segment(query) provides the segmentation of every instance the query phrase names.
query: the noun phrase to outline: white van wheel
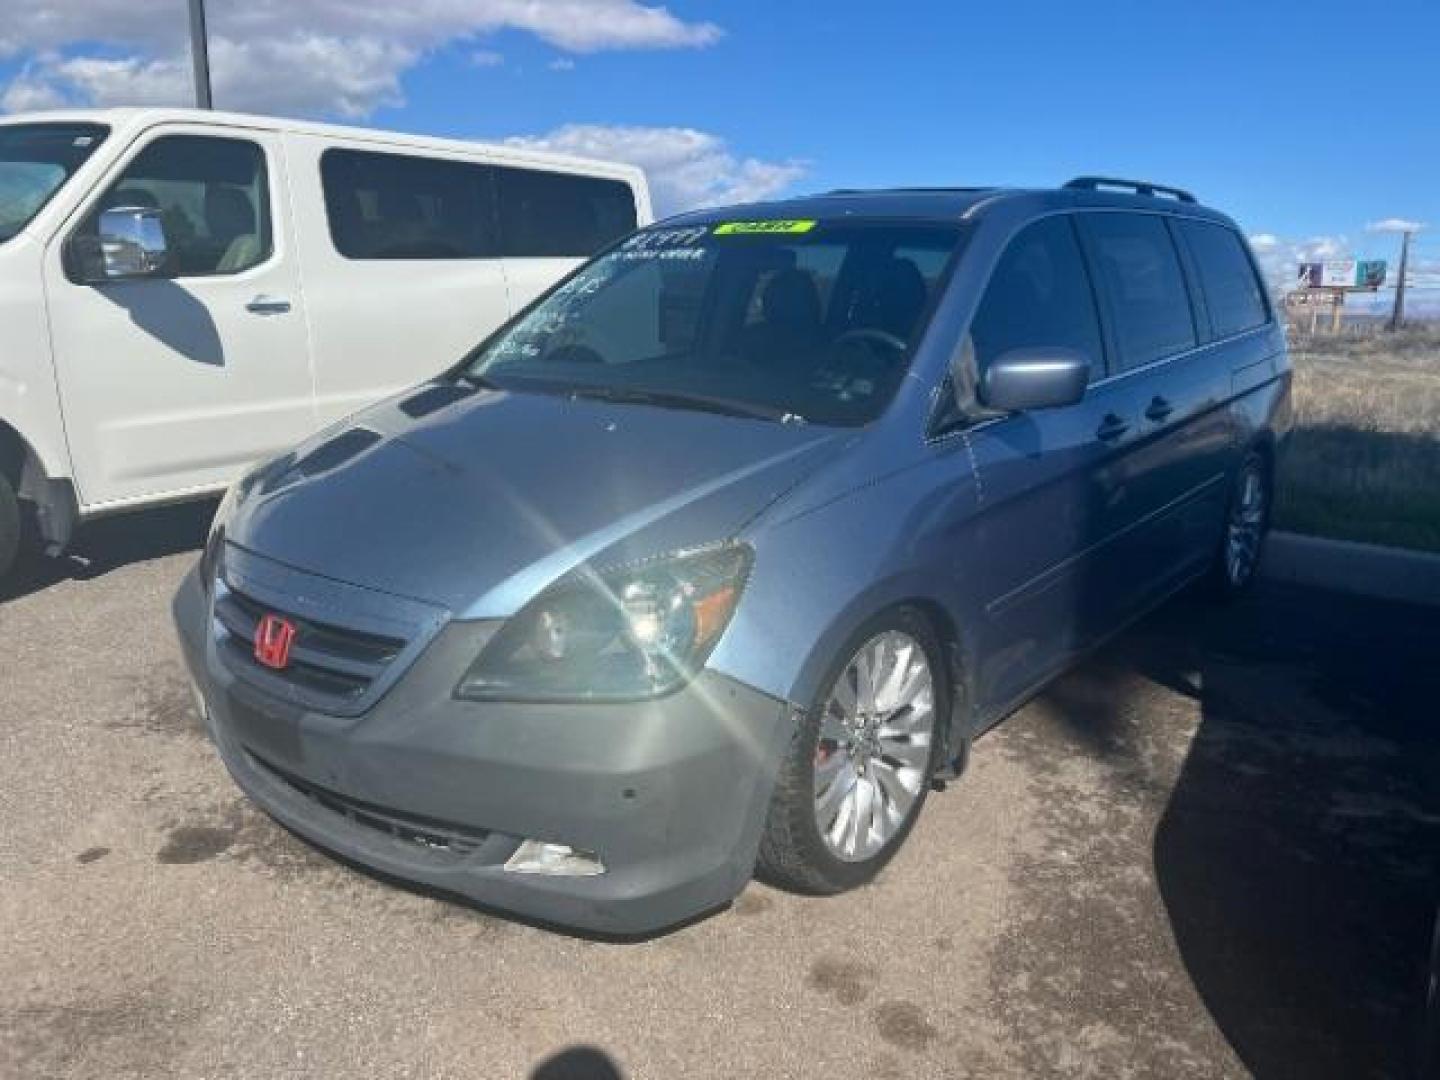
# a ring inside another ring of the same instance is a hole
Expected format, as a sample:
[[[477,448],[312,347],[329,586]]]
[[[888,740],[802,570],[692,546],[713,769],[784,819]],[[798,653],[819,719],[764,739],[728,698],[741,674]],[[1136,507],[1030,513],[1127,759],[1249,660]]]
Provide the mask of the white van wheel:
[[[19,502],[9,478],[0,472],[0,582],[4,582],[7,576],[14,569],[19,556],[21,544],[22,523]]]

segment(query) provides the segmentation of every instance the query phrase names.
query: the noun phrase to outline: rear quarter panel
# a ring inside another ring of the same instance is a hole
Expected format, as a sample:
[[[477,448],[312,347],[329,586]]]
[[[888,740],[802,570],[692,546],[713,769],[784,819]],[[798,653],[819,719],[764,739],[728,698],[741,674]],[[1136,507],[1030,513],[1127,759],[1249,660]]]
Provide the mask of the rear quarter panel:
[[[1241,453],[1253,446],[1260,446],[1273,456],[1281,453],[1293,426],[1293,411],[1291,395],[1291,368],[1283,329],[1277,321],[1263,332],[1243,339],[1243,347],[1233,347],[1230,366],[1231,395],[1230,418],[1235,434],[1236,455],[1233,464],[1237,464]]]

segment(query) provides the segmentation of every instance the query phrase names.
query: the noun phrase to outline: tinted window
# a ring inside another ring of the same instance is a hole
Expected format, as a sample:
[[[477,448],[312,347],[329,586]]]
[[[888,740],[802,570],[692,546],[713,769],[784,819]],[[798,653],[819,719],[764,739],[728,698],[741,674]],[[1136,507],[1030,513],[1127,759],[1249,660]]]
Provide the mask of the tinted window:
[[[24,227],[54,193],[103,141],[109,129],[95,124],[57,124],[0,125],[0,242],[10,239]]]
[[[1082,227],[1091,241],[1093,264],[1113,318],[1120,365],[1124,370],[1147,364],[1196,346],[1196,339],[1188,295],[1177,252],[1163,218],[1155,215],[1119,213],[1092,213],[1081,216]]]
[[[1261,283],[1239,237],[1227,227],[1192,221],[1178,223],[1197,266],[1200,282],[1214,337],[1226,337],[1261,325],[1267,320],[1267,312]]]
[[[333,243],[342,256],[353,259],[471,259],[496,255],[491,212],[490,169],[482,165],[422,157],[335,149],[324,152],[321,163],[322,184]]]
[[[174,134],[156,139],[136,156],[103,196],[80,230],[95,235],[101,209],[141,206],[160,210],[168,249],[167,276],[209,276],[239,273],[264,261],[271,254],[271,226],[265,154],[257,144],[244,140]]]
[[[592,261],[493,339],[475,357],[470,371],[509,389],[646,402],[668,408],[692,408],[795,422],[862,424],[880,414],[907,372],[911,346],[922,332],[932,296],[960,239],[957,228],[820,220],[793,231],[722,231],[725,224],[643,230]]]
[[[636,214],[633,192],[627,184],[613,180],[511,168],[499,168],[498,174],[499,211],[503,253],[513,257],[581,257],[593,254],[636,228]]]
[[[1102,376],[1104,353],[1092,288],[1071,220],[1066,217],[1051,217],[1026,227],[1010,244],[997,265],[970,329],[978,373],[1005,351],[1023,347],[1060,346],[1082,350],[1091,360],[1093,378]]]

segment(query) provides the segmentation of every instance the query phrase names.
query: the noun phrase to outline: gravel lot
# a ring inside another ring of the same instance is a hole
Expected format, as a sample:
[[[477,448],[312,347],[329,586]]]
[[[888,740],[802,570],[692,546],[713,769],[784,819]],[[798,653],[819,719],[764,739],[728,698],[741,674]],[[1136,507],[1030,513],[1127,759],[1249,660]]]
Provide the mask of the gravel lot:
[[[844,898],[811,901],[753,884],[729,910],[650,942],[619,944],[576,939],[429,897],[340,866],[282,830],[240,798],[202,736],[169,627],[168,600],[201,538],[197,513],[182,508],[101,524],[78,547],[108,559],[50,567],[0,608],[0,1077],[789,1076],[1343,1077],[1403,1075],[1437,873],[1437,615],[1273,589],[1228,612],[1183,600],[1141,625],[979,743],[968,776],[932,800],[909,845],[875,886]]]

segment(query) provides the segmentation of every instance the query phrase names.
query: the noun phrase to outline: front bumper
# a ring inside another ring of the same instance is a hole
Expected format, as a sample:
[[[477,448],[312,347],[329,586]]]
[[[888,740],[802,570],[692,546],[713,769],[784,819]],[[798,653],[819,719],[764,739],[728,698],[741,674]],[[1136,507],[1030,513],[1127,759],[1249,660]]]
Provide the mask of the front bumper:
[[[234,779],[251,798],[288,827],[334,853],[387,875],[418,883],[543,922],[621,936],[654,932],[725,904],[739,892],[751,875],[777,764],[790,733],[792,713],[787,705],[717,673],[705,672],[685,689],[660,700],[630,704],[543,705],[465,702],[451,692],[493,625],[454,623],[438,635],[392,688],[362,716],[345,718],[315,712],[265,693],[234,675],[216,654],[207,594],[194,570],[174,598],[173,611],[186,663],[205,702],[207,727]],[[598,855],[606,871],[593,877],[552,877],[505,872],[503,864],[525,838],[565,844]]]

